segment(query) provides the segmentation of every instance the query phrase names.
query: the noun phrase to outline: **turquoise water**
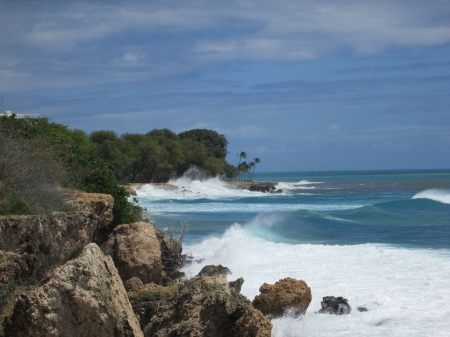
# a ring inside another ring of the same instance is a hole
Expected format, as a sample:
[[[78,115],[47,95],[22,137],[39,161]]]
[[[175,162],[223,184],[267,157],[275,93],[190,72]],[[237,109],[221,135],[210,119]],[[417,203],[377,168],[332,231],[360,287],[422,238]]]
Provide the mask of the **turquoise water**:
[[[186,242],[200,242],[205,237],[213,235],[220,236],[234,223],[247,224],[263,214],[266,220],[258,229],[252,229],[255,234],[272,241],[290,243],[343,244],[381,243],[432,248],[450,248],[450,171],[357,171],[355,172],[310,172],[256,173],[253,180],[276,182],[285,193],[268,196],[258,192],[244,194],[214,190],[216,181],[208,182],[194,186],[187,181],[180,183],[195,193],[184,198],[169,194],[159,198],[142,198],[156,225],[164,228],[175,223],[174,219],[180,219],[189,223],[191,227]],[[267,221],[271,214],[273,220]]]
[[[245,278],[242,293],[251,300],[259,293],[259,287],[265,282],[272,284],[281,278],[290,277],[303,280],[310,286],[313,298],[306,315],[298,319],[288,316],[273,320],[273,337],[329,336],[450,336],[450,213],[450,170],[429,171],[385,171],[256,173],[254,180],[275,182],[284,193],[268,194],[233,189],[218,178],[198,181],[183,178],[170,182],[180,188],[169,190],[147,185],[137,192],[138,198],[148,211],[156,226],[166,229],[181,220],[189,224],[189,231],[184,244],[184,251],[202,262],[189,264],[183,270],[188,277],[196,275],[205,264],[221,264],[229,267],[232,272],[228,279]],[[354,309],[349,316],[317,315],[322,298],[329,295],[346,297],[353,308],[362,305],[370,311],[362,313]]]

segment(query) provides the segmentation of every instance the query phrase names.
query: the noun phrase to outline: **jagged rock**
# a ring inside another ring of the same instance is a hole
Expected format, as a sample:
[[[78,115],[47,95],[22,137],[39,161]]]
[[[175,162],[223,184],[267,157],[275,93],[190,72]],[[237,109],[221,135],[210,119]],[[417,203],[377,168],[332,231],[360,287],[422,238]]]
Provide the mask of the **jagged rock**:
[[[7,283],[10,277],[20,278],[25,276],[28,271],[28,267],[24,258],[20,255],[12,252],[0,251],[0,283]]]
[[[96,244],[91,243],[85,247],[79,257],[68,262],[64,265],[55,269],[43,282],[42,286],[28,292],[21,293],[17,298],[13,314],[4,326],[5,337],[19,336],[23,337],[30,336],[64,336],[69,337],[92,336],[106,337],[115,336],[143,336],[117,271],[111,259],[103,254]]]
[[[137,277],[132,277],[123,283],[125,288],[127,292],[132,292],[137,291],[141,286],[142,288],[143,284],[141,280]]]
[[[323,297],[323,301],[321,303],[322,309],[319,310],[319,313],[333,314],[338,315],[348,314],[351,312],[351,308],[346,299],[342,297],[326,296],[327,297]]]
[[[229,284],[230,289],[235,292],[240,293],[242,286],[244,282],[244,279],[241,277],[234,281],[230,281]]]
[[[360,312],[366,312],[369,310],[367,308],[363,306],[359,306],[358,308],[357,306],[357,310]]]
[[[301,314],[305,314],[308,307],[312,299],[311,290],[304,281],[291,278],[286,278],[278,281],[273,285],[265,283],[259,289],[261,294],[256,296],[253,302],[253,306],[264,314],[274,318],[282,316],[288,309],[293,316],[297,316]]]
[[[99,217],[98,228],[99,229],[110,224],[113,219],[113,212],[114,200],[113,196],[108,194],[92,193],[80,192],[78,191],[74,193],[68,198],[70,199],[68,203],[78,208],[82,211],[90,212],[95,214]]]
[[[152,224],[144,222],[138,222],[131,224],[124,224],[116,227],[106,243],[102,247],[106,254],[112,257],[122,279],[127,280],[133,277],[138,277],[144,284],[152,282],[160,284],[165,276],[161,260],[161,252],[159,243],[157,239],[155,229]]]
[[[182,283],[177,293],[160,304],[155,315],[144,329],[144,336],[149,337],[185,336],[224,337],[271,337],[272,323],[259,311],[254,309],[250,301],[240,294],[235,292],[231,292],[225,274],[211,277],[197,277]]]
[[[22,261],[26,263],[28,270],[26,271],[27,277],[38,278],[52,268],[65,262],[77,248],[93,241],[93,237],[98,225],[99,217],[95,214],[87,212],[56,212],[50,215],[40,215],[0,217],[0,249],[9,252],[17,254],[21,256]]]
[[[218,266],[212,265],[208,265],[202,268],[200,272],[197,275],[197,277],[211,276],[220,275],[225,275],[232,274],[229,268],[223,266],[219,264]]]
[[[173,280],[180,279],[184,277],[185,277],[185,273],[183,272],[178,271],[180,270],[174,270],[168,274],[168,277]]]

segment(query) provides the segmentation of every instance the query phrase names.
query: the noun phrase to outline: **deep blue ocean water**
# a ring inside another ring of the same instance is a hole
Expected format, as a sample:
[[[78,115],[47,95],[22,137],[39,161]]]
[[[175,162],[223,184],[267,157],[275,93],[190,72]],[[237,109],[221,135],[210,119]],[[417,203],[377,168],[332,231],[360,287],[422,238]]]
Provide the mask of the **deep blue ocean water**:
[[[387,336],[450,336],[450,208],[450,170],[436,170],[422,171],[387,171],[307,172],[256,173],[253,180],[275,182],[284,193],[268,194],[233,189],[217,178],[197,182],[182,178],[172,182],[180,189],[167,190],[147,185],[137,192],[138,198],[148,210],[154,224],[164,229],[177,224],[177,219],[189,223],[189,231],[185,241],[185,251],[204,262],[185,267],[186,274],[193,276],[206,264],[223,264],[231,269],[236,278],[242,276],[246,280],[242,292],[251,299],[257,294],[259,286],[264,282],[272,283],[281,278],[289,276],[305,280],[313,291],[313,300],[306,316],[301,319],[286,317],[274,321],[273,336],[325,336],[332,335]],[[365,315],[356,311],[344,318],[326,317],[313,313],[319,310],[321,297],[330,295],[343,296],[349,299],[350,304],[364,305],[370,309]]]

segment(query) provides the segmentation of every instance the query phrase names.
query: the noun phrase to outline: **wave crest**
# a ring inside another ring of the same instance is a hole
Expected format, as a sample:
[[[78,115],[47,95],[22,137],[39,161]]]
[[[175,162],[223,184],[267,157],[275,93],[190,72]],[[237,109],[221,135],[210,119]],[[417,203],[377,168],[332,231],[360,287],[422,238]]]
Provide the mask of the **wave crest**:
[[[439,189],[435,188],[437,189],[430,189],[422,191],[416,194],[411,198],[413,199],[428,199],[447,204],[450,204],[450,189]]]

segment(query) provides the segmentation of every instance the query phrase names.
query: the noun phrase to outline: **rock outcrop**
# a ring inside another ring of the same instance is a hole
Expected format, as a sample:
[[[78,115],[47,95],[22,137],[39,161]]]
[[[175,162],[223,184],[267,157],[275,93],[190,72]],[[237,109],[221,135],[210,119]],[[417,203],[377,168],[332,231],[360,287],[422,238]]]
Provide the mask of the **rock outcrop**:
[[[319,313],[332,314],[339,315],[348,314],[351,312],[351,308],[349,304],[348,305],[348,300],[342,297],[326,296],[327,297],[323,297],[323,299],[321,303],[322,308],[319,311]]]
[[[229,336],[240,337],[271,337],[272,323],[259,311],[254,309],[250,301],[237,292],[231,292],[230,288],[225,275],[218,275],[211,277],[198,277],[181,284],[177,293],[159,304],[155,314],[148,325],[144,329],[144,335],[148,337],[188,336],[221,337]]]
[[[202,268],[200,272],[197,275],[197,277],[211,276],[222,275],[226,275],[231,274],[231,273],[230,269],[219,264],[220,265],[208,265]]]
[[[111,256],[119,272],[119,274],[124,281],[134,277],[139,278],[143,284],[153,282],[157,284],[161,284],[165,275],[161,259],[161,251],[159,242],[157,238],[155,229],[152,224],[144,222],[139,222],[131,224],[124,224],[116,227],[106,243],[102,247],[106,254]]]
[[[8,255],[7,261],[11,263],[7,269],[16,272],[15,277],[27,277],[38,278],[52,268],[65,262],[70,256],[74,250],[88,243],[92,242],[94,234],[98,226],[99,217],[93,213],[85,212],[56,212],[51,215],[12,216],[4,217],[0,217],[0,250],[4,251],[4,255]],[[15,253],[14,258],[10,253]]]
[[[99,217],[98,226],[97,224],[98,229],[107,226],[112,222],[113,218],[113,212],[114,200],[113,196],[108,194],[92,193],[80,192],[76,192],[69,197],[69,203],[77,208],[81,211],[91,212],[95,214]]]
[[[97,245],[92,243],[84,247],[80,256],[57,268],[43,281],[43,285],[29,292],[25,292],[19,295],[15,305],[13,314],[4,326],[5,337],[12,336],[64,336],[68,337],[93,336],[143,336],[117,271],[111,259],[105,256]]]
[[[265,283],[259,289],[261,294],[256,296],[253,302],[253,306],[264,314],[269,316],[272,318],[280,317],[288,310],[291,315],[298,316],[305,313],[312,299],[311,290],[304,281],[291,278],[286,278],[278,281],[273,285]]]

